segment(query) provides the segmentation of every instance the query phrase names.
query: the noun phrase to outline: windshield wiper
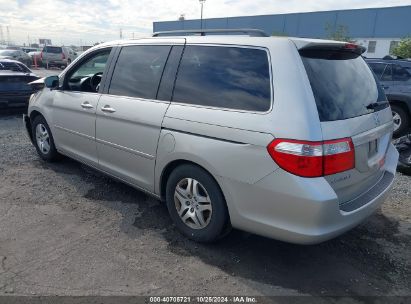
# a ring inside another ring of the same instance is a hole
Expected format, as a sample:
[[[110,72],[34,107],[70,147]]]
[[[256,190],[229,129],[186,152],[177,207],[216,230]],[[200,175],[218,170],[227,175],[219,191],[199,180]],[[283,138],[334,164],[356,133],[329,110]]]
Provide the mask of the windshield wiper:
[[[379,110],[385,108],[385,107],[387,103],[388,102],[374,102],[376,103],[371,103],[366,106],[366,109],[371,110]]]

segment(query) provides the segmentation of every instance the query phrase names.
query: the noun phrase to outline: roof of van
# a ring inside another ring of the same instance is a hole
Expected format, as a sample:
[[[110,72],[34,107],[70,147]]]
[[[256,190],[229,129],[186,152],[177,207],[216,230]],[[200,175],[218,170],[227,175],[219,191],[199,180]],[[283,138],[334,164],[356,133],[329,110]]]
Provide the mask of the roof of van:
[[[228,44],[251,45],[267,44],[268,41],[273,41],[278,40],[282,41],[286,40],[291,41],[299,45],[330,43],[334,43],[338,44],[345,43],[339,41],[307,38],[289,37],[281,36],[259,37],[254,37],[239,35],[219,35],[197,36],[190,35],[186,36],[171,36],[151,37],[132,39],[116,40],[100,44],[93,48],[118,45],[136,44],[145,43],[166,43],[164,42],[175,43],[184,42],[183,39],[189,43],[205,43]]]

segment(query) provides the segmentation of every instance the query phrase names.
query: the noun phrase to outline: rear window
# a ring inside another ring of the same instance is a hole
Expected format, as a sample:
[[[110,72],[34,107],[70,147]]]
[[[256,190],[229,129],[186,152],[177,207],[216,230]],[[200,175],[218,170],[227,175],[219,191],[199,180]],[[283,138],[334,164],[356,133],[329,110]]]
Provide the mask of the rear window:
[[[206,106],[255,111],[266,111],[270,109],[271,103],[271,94],[270,77],[268,57],[266,51],[259,49],[232,47],[194,46],[187,46],[183,53],[183,55],[178,73],[173,96],[173,101]]]
[[[62,53],[62,49],[61,47],[47,46],[45,48],[44,46],[43,52],[50,53],[55,53],[57,54]]]
[[[329,51],[325,50],[307,51],[302,50],[300,52],[312,89],[321,121],[328,121],[343,120],[375,112],[389,106],[381,86],[362,57],[356,54],[345,51]]]

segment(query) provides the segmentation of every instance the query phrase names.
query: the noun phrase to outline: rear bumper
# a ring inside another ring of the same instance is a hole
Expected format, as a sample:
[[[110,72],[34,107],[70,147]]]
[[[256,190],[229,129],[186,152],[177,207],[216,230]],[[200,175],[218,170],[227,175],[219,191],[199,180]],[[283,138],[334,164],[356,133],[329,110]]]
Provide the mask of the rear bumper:
[[[0,96],[0,108],[19,107],[27,106],[30,98],[30,96],[33,92],[14,92],[12,93],[1,93]]]
[[[323,178],[302,178],[291,174],[279,169],[252,185],[222,178],[221,182],[226,198],[233,227],[272,238],[299,244],[313,244],[322,242],[335,237],[356,226],[373,213],[385,200],[393,183],[398,157],[398,152],[391,144],[386,157],[383,177],[370,189],[355,199],[356,205],[348,212],[340,209],[338,197],[327,181]]]
[[[52,60],[48,61],[43,59],[42,62],[45,66],[47,64],[53,66],[57,65],[59,66],[63,65],[67,65],[67,60]]]

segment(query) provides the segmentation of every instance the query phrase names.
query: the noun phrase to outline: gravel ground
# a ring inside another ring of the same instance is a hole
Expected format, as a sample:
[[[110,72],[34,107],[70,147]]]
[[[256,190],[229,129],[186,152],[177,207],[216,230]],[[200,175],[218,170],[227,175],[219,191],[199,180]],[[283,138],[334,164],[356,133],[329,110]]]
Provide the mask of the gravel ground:
[[[208,245],[196,244],[181,237],[171,223],[164,205],[140,192],[100,174],[74,161],[66,159],[58,163],[48,164],[39,159],[29,141],[23,134],[23,127],[19,113],[3,113],[0,118],[0,294],[30,295],[270,295],[368,296],[391,295],[411,295],[410,259],[411,255],[411,177],[398,174],[394,188],[388,200],[378,212],[361,225],[336,239],[315,246],[298,246],[264,238],[235,230],[227,237],[216,244]]]

